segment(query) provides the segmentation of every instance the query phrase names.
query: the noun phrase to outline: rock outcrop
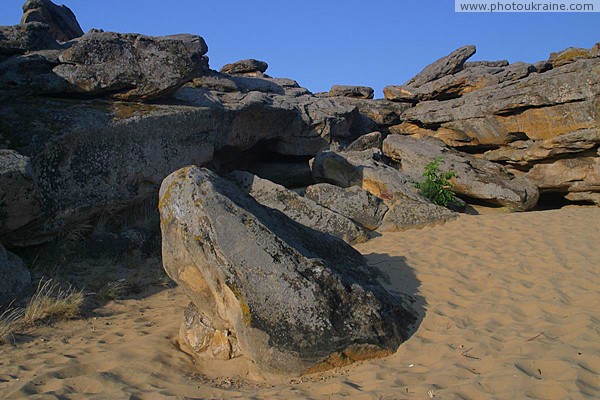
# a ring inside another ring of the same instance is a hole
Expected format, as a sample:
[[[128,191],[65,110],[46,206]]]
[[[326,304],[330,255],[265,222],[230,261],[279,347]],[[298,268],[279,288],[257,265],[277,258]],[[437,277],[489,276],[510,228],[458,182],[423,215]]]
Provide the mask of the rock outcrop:
[[[437,159],[440,160],[440,171],[453,171],[457,174],[451,180],[455,192],[460,195],[504,206],[516,211],[525,211],[534,207],[537,203],[539,196],[537,187],[526,179],[510,174],[501,166],[485,160],[479,159],[467,154],[463,154],[444,145],[442,141],[431,138],[418,139],[413,137],[393,134],[384,139],[383,148],[384,154],[399,163],[401,171],[412,177],[415,181],[420,181],[427,164]]]
[[[383,356],[394,352],[401,341],[405,339],[415,316],[404,299],[391,295],[376,281],[374,273],[365,263],[361,255],[338,238],[313,230],[293,221],[280,212],[264,208],[234,185],[205,169],[187,167],[172,174],[163,182],[160,194],[161,227],[163,234],[163,260],[165,269],[190,297],[194,305],[186,313],[187,320],[182,328],[182,339],[201,357],[225,359],[242,355],[251,360],[265,374],[303,374],[348,364],[358,360]]]
[[[289,190],[282,186],[243,171],[234,171],[227,176],[238,185],[242,191],[251,196],[262,205],[281,212],[294,221],[310,228],[336,236],[350,244],[360,243],[368,240],[369,236],[361,227],[357,225],[343,213],[339,213],[314,201],[309,197],[303,197],[294,192]]]
[[[73,12],[67,6],[63,5],[58,6],[49,0],[27,0],[23,7],[23,15],[21,20],[21,24],[32,22],[36,22],[43,23],[49,26],[52,35],[58,42],[66,42],[72,39],[82,36],[84,33],[79,24]]]

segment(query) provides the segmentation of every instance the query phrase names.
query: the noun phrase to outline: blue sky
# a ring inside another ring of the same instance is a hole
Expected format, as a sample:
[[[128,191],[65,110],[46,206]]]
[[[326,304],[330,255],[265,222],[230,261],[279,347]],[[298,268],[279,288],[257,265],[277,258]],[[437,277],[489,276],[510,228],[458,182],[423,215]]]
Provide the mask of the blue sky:
[[[223,64],[245,58],[255,58],[269,62],[268,73],[273,76],[293,78],[313,92],[326,91],[334,84],[354,84],[375,87],[377,97],[381,97],[381,89],[388,84],[402,84],[429,63],[466,44],[476,44],[478,53],[471,60],[502,60],[532,62],[548,58],[550,52],[570,47],[590,47],[600,40],[600,13],[506,13],[502,14],[454,13],[454,0],[351,0],[337,1],[325,0],[229,1],[175,0],[61,0],[76,13],[82,29],[99,28],[110,31],[143,33],[149,35],[163,35],[177,33],[195,33],[204,37],[209,47],[210,66],[218,70]],[[19,22],[23,0],[2,0],[0,25],[11,25]]]

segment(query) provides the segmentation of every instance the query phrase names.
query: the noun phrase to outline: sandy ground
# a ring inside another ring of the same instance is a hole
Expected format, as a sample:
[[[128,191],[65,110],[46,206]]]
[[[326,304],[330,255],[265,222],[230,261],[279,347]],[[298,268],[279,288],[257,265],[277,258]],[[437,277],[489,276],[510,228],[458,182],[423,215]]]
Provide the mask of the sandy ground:
[[[97,311],[97,316],[38,329],[17,345],[0,347],[0,398],[122,399],[211,398],[299,399],[303,398],[402,399],[577,399],[600,398],[600,209],[592,207],[568,207],[560,210],[515,214],[465,215],[447,225],[383,235],[357,247],[371,263],[389,275],[389,289],[416,295],[422,318],[412,337],[393,356],[318,375],[274,384],[224,379],[209,379],[199,372],[213,366],[198,366],[175,345],[183,307],[188,303],[179,289],[169,289],[139,300],[113,301]]]

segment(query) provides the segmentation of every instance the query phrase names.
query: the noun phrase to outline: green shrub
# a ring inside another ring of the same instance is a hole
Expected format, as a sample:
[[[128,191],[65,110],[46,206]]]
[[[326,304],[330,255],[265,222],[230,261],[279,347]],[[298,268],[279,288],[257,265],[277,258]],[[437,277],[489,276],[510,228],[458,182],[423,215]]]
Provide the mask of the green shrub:
[[[423,176],[425,180],[415,185],[419,188],[422,195],[438,205],[446,207],[450,205],[458,203],[453,190],[453,185],[448,181],[457,174],[453,171],[444,172],[439,170],[439,165],[442,158],[436,158],[435,160],[427,164]]]

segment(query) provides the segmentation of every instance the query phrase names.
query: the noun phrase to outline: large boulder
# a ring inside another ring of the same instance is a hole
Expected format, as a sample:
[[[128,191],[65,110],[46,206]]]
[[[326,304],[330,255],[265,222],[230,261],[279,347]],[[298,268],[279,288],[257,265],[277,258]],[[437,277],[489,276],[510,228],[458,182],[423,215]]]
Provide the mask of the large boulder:
[[[378,228],[383,218],[388,210],[388,208],[382,200],[361,188],[357,186],[353,186],[348,188],[341,188],[337,186],[325,183],[313,185],[308,187],[305,192],[305,196],[320,205],[348,218],[366,228],[373,230]]]
[[[73,12],[67,6],[63,5],[58,6],[49,0],[27,0],[23,7],[23,15],[21,20],[21,24],[32,22],[38,22],[47,24],[53,37],[58,41],[65,42],[78,37],[83,36],[83,32]]]
[[[251,196],[262,205],[280,211],[293,220],[310,228],[336,236],[351,244],[359,243],[367,241],[369,237],[365,230],[360,227],[347,217],[321,205],[307,197],[303,197],[294,192],[289,190],[282,186],[244,171],[235,171],[228,175],[243,191]]]
[[[31,277],[29,272],[22,260],[14,254],[8,251],[0,243],[0,275],[3,279],[0,279],[0,305],[4,305],[9,303],[19,297],[24,291],[28,289],[31,284]]]
[[[269,210],[239,190],[237,186],[204,169],[188,167],[170,174],[161,186],[159,205],[163,238],[163,262],[166,271],[182,288],[191,299],[195,308],[185,314],[189,321],[182,326],[183,341],[198,351],[197,356],[224,359],[242,355],[250,360],[265,374],[298,374],[314,372],[364,359],[392,354],[407,336],[416,316],[403,299],[390,294],[376,281],[374,272],[365,262],[361,255],[341,240],[298,224],[276,210]]]
[[[34,220],[42,214],[41,209],[41,200],[35,179],[30,159],[12,150],[0,149],[0,234],[12,231],[25,225]]]
[[[209,49],[201,36],[185,34],[160,37],[152,37],[136,34],[122,34],[110,32],[91,32],[75,40],[70,47],[61,53],[59,59],[61,64],[53,68],[53,72],[72,85],[69,91],[90,96],[110,95],[121,100],[149,100],[167,96],[173,93],[185,83],[205,73],[208,69],[208,60],[204,55]]]
[[[453,74],[463,69],[464,64],[476,51],[476,47],[473,45],[468,45],[460,48],[434,62],[426,67],[418,74],[405,83],[406,86],[417,88],[427,83],[438,79],[444,76]]]
[[[460,195],[493,203],[518,211],[525,211],[534,207],[537,203],[539,196],[538,188],[525,178],[514,176],[506,171],[502,166],[457,151],[449,148],[440,141],[432,138],[419,139],[402,135],[390,135],[384,140],[383,149],[384,154],[399,163],[402,171],[418,181],[422,180],[422,176],[428,163],[437,159],[440,160],[440,170],[445,171],[453,170],[457,175],[451,179],[455,192]]]

